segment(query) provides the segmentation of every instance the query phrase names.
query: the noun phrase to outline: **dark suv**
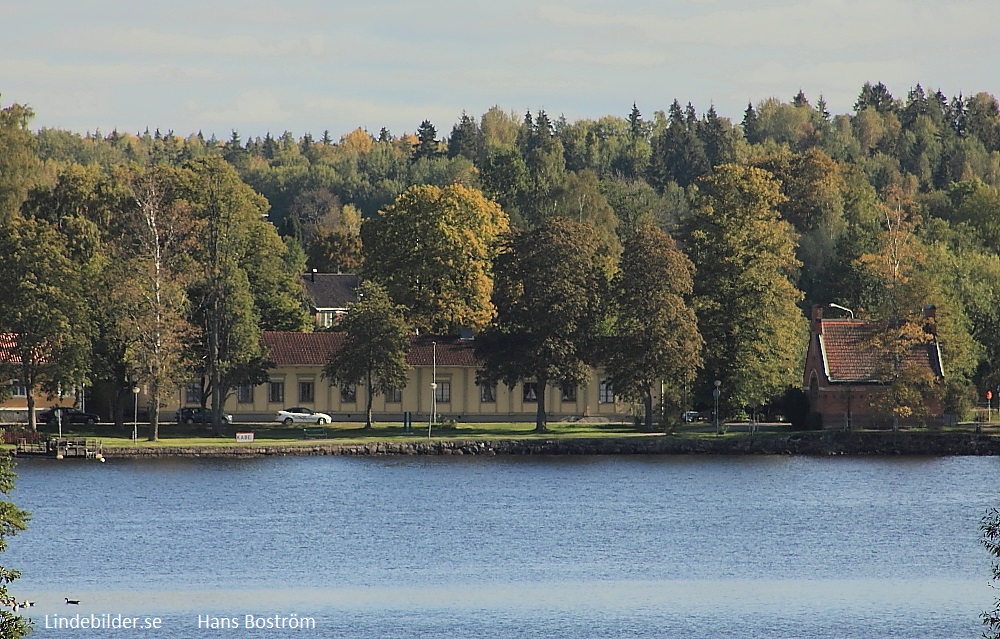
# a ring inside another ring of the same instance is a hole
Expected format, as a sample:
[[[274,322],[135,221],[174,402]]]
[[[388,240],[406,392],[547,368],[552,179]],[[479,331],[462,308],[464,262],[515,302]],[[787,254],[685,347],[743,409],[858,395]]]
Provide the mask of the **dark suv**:
[[[101,421],[101,417],[94,413],[85,412],[69,408],[51,408],[37,414],[37,421],[53,425],[57,424],[61,416],[61,423],[65,425],[71,424],[92,426]]]
[[[183,407],[175,413],[176,422],[181,423],[189,424],[200,423],[207,424],[212,422],[212,413],[210,409],[198,407]],[[233,419],[232,414],[223,414],[222,418],[224,423],[232,423]]]

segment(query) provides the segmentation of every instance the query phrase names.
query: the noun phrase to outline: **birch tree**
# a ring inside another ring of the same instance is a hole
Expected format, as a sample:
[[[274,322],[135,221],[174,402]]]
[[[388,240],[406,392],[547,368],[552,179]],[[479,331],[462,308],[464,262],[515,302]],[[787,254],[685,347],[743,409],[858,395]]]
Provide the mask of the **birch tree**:
[[[125,250],[111,300],[121,309],[119,332],[129,338],[126,356],[136,384],[145,385],[149,401],[150,423],[149,441],[157,441],[161,405],[167,392],[184,379],[186,371],[185,344],[196,332],[186,318],[188,302],[185,292],[184,253],[191,236],[191,217],[185,205],[172,196],[176,177],[170,169],[155,167],[145,171],[135,171],[128,186],[136,207],[131,211],[132,243]]]

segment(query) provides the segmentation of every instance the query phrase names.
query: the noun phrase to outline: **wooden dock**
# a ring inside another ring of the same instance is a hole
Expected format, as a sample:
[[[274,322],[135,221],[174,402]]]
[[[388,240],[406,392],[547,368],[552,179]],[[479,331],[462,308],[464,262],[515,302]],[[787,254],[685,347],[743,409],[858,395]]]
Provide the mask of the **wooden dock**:
[[[101,441],[96,439],[70,438],[51,438],[44,441],[33,442],[26,439],[18,439],[13,455],[21,457],[51,457],[56,459],[71,458],[103,459],[103,446]]]

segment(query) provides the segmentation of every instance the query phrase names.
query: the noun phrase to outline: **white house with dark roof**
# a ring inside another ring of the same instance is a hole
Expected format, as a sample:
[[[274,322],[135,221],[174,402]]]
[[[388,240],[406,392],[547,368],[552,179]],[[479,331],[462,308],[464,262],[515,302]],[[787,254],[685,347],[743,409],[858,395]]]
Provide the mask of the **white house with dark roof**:
[[[317,329],[324,329],[333,326],[339,316],[347,312],[348,304],[358,301],[357,289],[360,281],[359,277],[353,274],[327,273],[314,272],[303,274],[302,279],[306,293],[309,298]]]

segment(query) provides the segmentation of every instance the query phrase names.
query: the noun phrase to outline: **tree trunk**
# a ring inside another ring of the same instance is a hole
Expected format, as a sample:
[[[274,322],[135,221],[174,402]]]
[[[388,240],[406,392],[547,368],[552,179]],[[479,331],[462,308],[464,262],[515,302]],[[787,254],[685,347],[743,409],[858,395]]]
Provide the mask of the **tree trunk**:
[[[547,384],[547,380],[543,380],[539,379],[537,383],[538,384],[537,401],[536,424],[534,432],[547,432],[547,417],[545,407],[545,401]]]
[[[653,401],[651,389],[647,387],[645,395],[643,399],[644,411],[644,430],[650,433],[653,429]]]
[[[33,395],[33,389],[30,387],[26,387],[27,414],[29,429],[33,431],[37,431],[37,422],[35,412],[35,403]]]
[[[148,437],[148,441],[158,441],[158,434],[160,399],[160,392],[157,384],[153,382],[150,386],[149,417],[149,424],[150,428]]]
[[[223,434],[222,430],[223,422],[222,416],[224,411],[224,404],[225,396],[220,379],[212,379],[212,427],[213,435],[220,438]],[[217,367],[214,372],[218,378],[218,370]]]
[[[127,389],[119,384],[115,384],[115,387],[112,410],[112,420],[117,429],[123,429],[125,424],[125,415],[127,402],[126,398],[132,396],[131,387]],[[133,401],[137,401],[137,396],[135,396]]]
[[[373,399],[372,386],[372,376],[370,370],[367,375],[366,386],[367,386],[366,391],[367,394],[366,399],[366,420],[365,429],[371,429],[373,425],[372,412]]]

